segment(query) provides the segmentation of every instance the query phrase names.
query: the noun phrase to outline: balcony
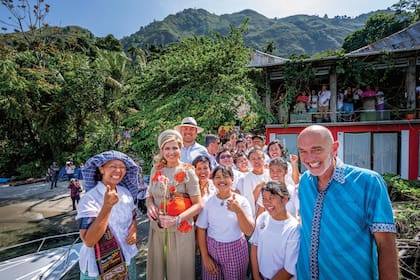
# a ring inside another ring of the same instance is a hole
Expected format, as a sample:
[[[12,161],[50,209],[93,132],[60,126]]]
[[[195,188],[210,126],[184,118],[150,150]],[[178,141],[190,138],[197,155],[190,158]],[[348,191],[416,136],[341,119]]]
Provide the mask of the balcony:
[[[357,110],[352,112],[338,111],[332,111],[328,112],[328,117],[323,118],[319,112],[314,112],[296,113],[290,112],[289,117],[289,124],[300,124],[323,123],[351,123],[356,125],[358,123],[363,123],[392,122],[394,123],[400,121],[420,121],[420,109],[417,109],[414,113],[412,110],[402,109],[397,109],[395,110]]]

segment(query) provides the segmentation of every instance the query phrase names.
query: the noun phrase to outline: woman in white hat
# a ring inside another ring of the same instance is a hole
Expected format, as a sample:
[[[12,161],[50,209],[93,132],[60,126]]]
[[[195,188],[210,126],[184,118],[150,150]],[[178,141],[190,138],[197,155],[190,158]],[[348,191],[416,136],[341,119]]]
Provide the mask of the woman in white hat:
[[[182,138],[179,132],[174,130],[165,130],[158,136],[159,153],[155,158],[155,164],[152,169],[146,202],[150,223],[148,243],[147,274],[147,279],[159,280],[164,279],[195,279],[195,232],[192,227],[193,219],[201,210],[202,202],[198,180],[192,165],[181,162],[181,156]]]

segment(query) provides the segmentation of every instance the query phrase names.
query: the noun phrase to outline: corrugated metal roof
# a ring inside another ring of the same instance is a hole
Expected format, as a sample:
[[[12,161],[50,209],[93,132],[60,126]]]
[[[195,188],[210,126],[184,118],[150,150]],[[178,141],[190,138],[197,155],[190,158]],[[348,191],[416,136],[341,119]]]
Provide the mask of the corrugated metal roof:
[[[255,51],[250,61],[248,62],[247,67],[262,67],[281,64],[287,61],[288,61],[288,59],[280,57],[279,57],[269,54],[256,50]]]
[[[369,45],[361,48],[350,53],[351,54],[368,54],[374,52],[383,51],[394,52],[392,51],[403,50],[418,49],[420,46],[420,21],[413,24],[402,30],[387,37]]]

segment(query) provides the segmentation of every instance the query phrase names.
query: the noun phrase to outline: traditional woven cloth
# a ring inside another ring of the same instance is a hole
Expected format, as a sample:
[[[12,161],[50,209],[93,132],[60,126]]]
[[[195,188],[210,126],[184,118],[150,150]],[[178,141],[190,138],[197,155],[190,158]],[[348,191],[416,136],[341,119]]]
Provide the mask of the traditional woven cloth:
[[[123,153],[116,151],[107,151],[100,154],[94,156],[87,161],[84,166],[82,170],[82,174],[85,181],[85,187],[86,191],[88,191],[96,186],[97,182],[95,179],[95,175],[98,171],[98,167],[102,166],[107,162],[113,160],[120,160],[124,162],[126,166],[126,173],[123,179],[118,185],[125,187],[129,190],[132,195],[134,199],[136,199],[139,185],[138,178],[139,167],[136,164],[130,157]]]

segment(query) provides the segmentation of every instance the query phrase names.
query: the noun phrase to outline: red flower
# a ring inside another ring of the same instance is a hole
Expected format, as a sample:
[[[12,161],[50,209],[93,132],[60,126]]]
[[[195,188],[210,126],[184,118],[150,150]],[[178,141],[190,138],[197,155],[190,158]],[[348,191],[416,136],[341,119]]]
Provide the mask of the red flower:
[[[169,192],[172,193],[174,193],[176,191],[176,187],[174,186],[170,186],[169,188]]]
[[[174,175],[175,180],[179,183],[183,182],[184,178],[185,180],[186,174],[184,171],[182,171],[178,172],[178,173]]]
[[[152,179],[152,182],[156,182],[159,181],[159,178],[162,174],[160,170],[157,170],[154,175]]]

